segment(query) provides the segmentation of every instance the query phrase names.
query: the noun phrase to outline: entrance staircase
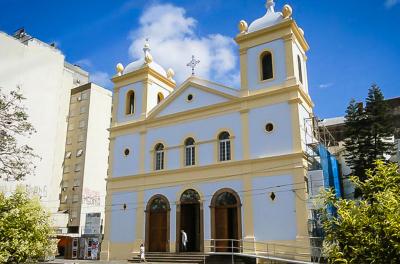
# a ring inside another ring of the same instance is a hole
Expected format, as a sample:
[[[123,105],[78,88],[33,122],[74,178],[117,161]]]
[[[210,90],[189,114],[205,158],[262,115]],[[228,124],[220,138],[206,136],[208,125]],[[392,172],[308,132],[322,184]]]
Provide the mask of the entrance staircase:
[[[209,255],[202,253],[197,252],[195,253],[171,253],[163,252],[159,253],[153,252],[149,252],[147,253],[146,254],[146,259],[147,263],[168,263],[191,264],[197,264],[204,263],[204,258],[210,257],[209,256]],[[140,256],[136,256],[129,260],[129,262],[135,263],[139,263],[140,261]]]
[[[180,264],[213,264],[228,263],[232,263],[231,256],[219,256],[211,255],[206,253],[198,252],[176,253],[161,252],[161,253],[150,252],[146,254],[146,260],[148,264],[173,264],[171,263]],[[248,259],[235,256],[234,261],[235,264],[255,264],[255,259]],[[140,263],[140,256],[136,256],[131,259],[127,260],[131,263]]]

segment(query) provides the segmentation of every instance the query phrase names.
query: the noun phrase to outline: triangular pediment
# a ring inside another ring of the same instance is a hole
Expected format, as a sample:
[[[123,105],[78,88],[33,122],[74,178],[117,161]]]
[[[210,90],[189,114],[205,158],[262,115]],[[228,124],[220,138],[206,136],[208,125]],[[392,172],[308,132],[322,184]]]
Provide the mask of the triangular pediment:
[[[227,102],[236,98],[239,96],[239,91],[235,89],[231,88],[215,83],[197,78],[198,77],[190,77],[163,101],[150,112],[148,118],[151,118],[164,116],[206,107],[217,104]]]

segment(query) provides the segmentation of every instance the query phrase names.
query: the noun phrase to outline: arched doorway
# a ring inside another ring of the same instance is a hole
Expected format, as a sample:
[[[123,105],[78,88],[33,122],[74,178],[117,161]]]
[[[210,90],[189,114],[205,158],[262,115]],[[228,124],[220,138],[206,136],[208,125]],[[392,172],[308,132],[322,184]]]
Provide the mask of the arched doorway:
[[[154,195],[149,201],[146,208],[146,239],[145,244],[147,252],[169,252],[169,224],[170,220],[169,218],[170,206],[167,198],[161,195]]]
[[[241,205],[240,198],[234,190],[230,189],[221,189],[215,193],[212,199],[211,204],[211,222],[212,226],[211,235],[213,239],[216,239],[215,244],[215,250],[221,252],[232,251],[232,242],[229,240],[240,240],[242,231],[241,228]],[[233,241],[234,251],[238,251],[239,244],[237,241]]]
[[[181,242],[181,230],[184,230],[186,232],[188,239],[187,248],[187,252],[198,252],[203,250],[203,210],[202,206],[198,192],[192,189],[188,189],[182,193],[179,203],[177,205],[177,241],[176,245],[177,251],[182,252],[184,251],[183,246]]]

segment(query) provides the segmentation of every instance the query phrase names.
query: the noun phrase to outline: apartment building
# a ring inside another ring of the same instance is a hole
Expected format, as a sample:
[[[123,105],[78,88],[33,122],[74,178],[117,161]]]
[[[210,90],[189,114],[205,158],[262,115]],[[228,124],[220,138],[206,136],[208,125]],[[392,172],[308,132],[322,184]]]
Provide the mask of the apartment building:
[[[59,230],[60,239],[59,250],[66,258],[86,258],[91,257],[91,243],[100,244],[104,215],[104,202],[106,190],[106,184],[108,157],[108,129],[110,124],[112,95],[110,91],[92,83],[88,83],[71,90],[68,120],[68,126],[65,144],[65,151],[62,180],[60,184],[60,200],[59,211],[68,215],[68,223],[65,229]]]
[[[39,196],[42,203],[52,214],[54,227],[60,227],[65,226],[68,220],[66,215],[58,212],[59,198],[59,186],[63,172],[65,138],[67,133],[67,118],[69,107],[69,96],[72,89],[88,82],[89,73],[67,62],[63,53],[52,44],[48,44],[26,33],[23,28],[10,35],[0,31],[0,85],[2,92],[7,93],[18,88],[26,99],[23,103],[26,108],[30,121],[37,132],[29,138],[19,138],[20,143],[26,143],[34,149],[35,153],[42,158],[35,161],[36,169],[34,175],[29,175],[22,181],[14,182],[0,181],[0,191],[7,193],[13,192],[18,185],[22,185],[30,192]]]

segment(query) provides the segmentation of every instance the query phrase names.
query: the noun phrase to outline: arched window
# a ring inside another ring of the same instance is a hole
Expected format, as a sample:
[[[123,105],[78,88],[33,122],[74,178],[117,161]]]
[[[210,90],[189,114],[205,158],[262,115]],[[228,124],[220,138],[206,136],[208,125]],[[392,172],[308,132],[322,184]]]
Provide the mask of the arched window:
[[[297,55],[298,66],[298,70],[299,78],[300,81],[303,85],[303,81],[302,68],[302,64],[301,59],[299,55]]]
[[[164,96],[160,91],[157,95],[157,104],[160,103],[164,98]]]
[[[260,57],[261,63],[262,80],[266,80],[274,78],[273,77],[273,68],[272,57],[272,53],[268,51],[266,51],[262,53]]]
[[[193,138],[187,138],[185,141],[185,165],[188,166],[195,165],[195,142]]]
[[[134,91],[131,90],[127,93],[126,98],[126,107],[125,112],[127,115],[134,114],[135,108],[135,95]]]
[[[164,145],[160,143],[155,146],[155,170],[160,170],[164,169]]]
[[[225,131],[220,133],[218,138],[219,142],[219,159],[220,161],[224,161],[231,160],[231,153],[230,134],[227,132]]]

